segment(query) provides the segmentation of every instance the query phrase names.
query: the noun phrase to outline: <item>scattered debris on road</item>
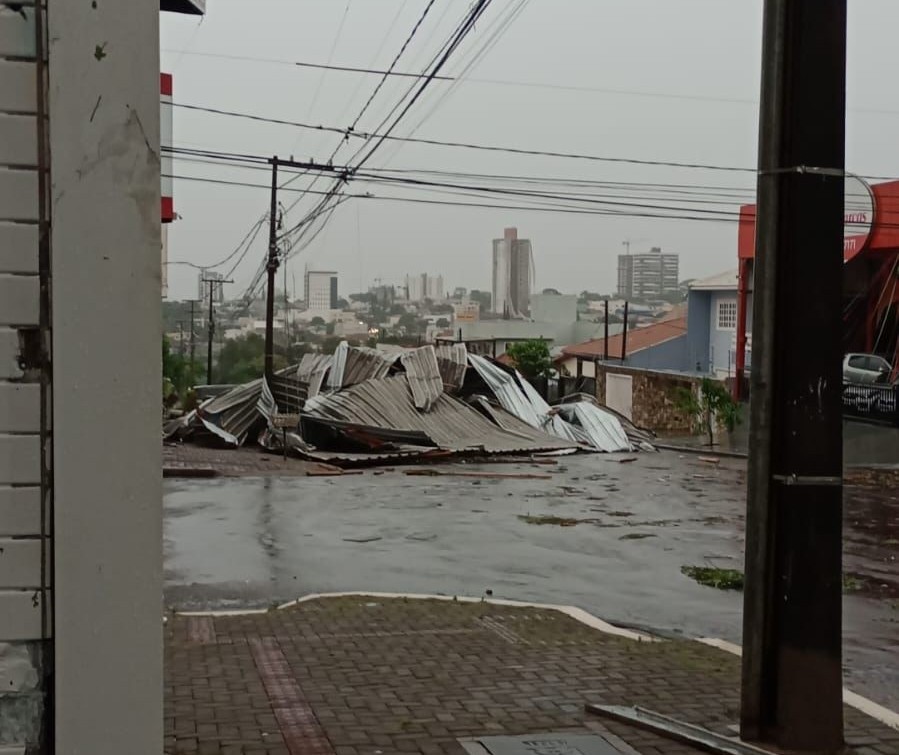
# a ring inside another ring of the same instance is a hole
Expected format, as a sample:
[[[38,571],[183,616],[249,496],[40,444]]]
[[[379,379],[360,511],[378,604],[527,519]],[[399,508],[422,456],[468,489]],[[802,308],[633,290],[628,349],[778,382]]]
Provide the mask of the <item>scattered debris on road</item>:
[[[528,480],[549,480],[553,477],[548,474],[524,473],[507,473],[485,472],[477,472],[458,470],[439,470],[430,468],[416,469],[405,470],[405,475],[410,476],[444,476],[461,477],[483,479],[505,479]]]
[[[579,519],[575,518],[550,515],[519,515],[519,519],[529,524],[538,525],[552,525],[564,527],[570,527],[582,523],[588,523],[596,520],[590,519]]]

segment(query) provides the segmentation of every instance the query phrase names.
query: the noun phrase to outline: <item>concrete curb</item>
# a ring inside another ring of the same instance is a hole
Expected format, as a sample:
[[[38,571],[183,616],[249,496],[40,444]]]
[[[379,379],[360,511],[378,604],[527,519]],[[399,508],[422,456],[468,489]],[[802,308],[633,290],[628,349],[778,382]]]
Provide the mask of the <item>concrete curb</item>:
[[[891,728],[899,730],[899,714],[844,687],[843,692],[843,700],[845,704],[865,714]],[[742,648],[737,644],[716,638],[697,638],[698,642],[708,645],[740,657],[742,656]]]

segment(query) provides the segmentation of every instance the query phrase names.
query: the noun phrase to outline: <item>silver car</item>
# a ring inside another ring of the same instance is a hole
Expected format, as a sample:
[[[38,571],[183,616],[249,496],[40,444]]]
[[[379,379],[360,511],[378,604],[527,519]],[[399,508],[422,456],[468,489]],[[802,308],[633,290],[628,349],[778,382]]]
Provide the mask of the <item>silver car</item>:
[[[845,354],[842,368],[843,382],[868,384],[888,382],[893,366],[886,360],[876,355],[860,353]]]

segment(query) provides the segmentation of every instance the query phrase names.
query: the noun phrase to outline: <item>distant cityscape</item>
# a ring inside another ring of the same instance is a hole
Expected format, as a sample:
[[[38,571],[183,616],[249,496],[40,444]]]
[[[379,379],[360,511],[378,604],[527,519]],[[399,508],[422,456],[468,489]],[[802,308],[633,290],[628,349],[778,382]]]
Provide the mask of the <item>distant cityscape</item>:
[[[346,292],[337,270],[305,269],[301,298],[280,288],[275,298],[274,330],[279,343],[327,348],[326,342],[341,338],[362,345],[401,339],[424,343],[450,339],[464,341],[472,348],[501,357],[511,343],[536,339],[546,341],[556,357],[573,347],[620,334],[626,327],[632,330],[682,315],[688,292],[687,283],[679,280],[679,256],[655,247],[631,253],[629,241],[627,253],[618,257],[617,286],[610,291],[598,281],[594,291],[586,283],[582,291],[567,293],[552,289],[535,290],[536,268],[534,243],[510,226],[484,250],[492,271],[489,288],[447,287],[440,271],[411,271],[396,283],[375,279],[364,291]],[[265,301],[226,300],[222,275],[204,269],[198,276],[198,305],[189,312],[188,302],[165,302],[165,329],[171,344],[183,348],[187,340],[204,342],[209,336],[208,309],[210,295],[214,306],[214,350],[218,352],[227,341],[265,334]]]

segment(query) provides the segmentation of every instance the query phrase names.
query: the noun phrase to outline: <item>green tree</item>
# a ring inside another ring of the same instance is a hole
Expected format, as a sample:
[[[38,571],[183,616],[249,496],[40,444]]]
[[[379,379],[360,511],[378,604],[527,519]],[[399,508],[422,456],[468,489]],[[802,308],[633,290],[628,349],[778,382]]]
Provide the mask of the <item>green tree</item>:
[[[309,325],[313,327],[322,327],[326,325],[326,321],[321,317],[317,316],[310,319]]]
[[[450,327],[450,321],[446,318],[439,318],[436,322],[436,326],[439,328],[446,328]]]
[[[168,339],[163,336],[162,345],[163,389],[163,400],[171,404],[184,397],[196,382],[196,377],[199,373],[198,364],[191,365],[189,359],[172,350]]]
[[[724,384],[709,378],[703,378],[698,391],[687,388],[678,388],[676,396],[676,406],[690,417],[707,434],[709,447],[714,444],[714,429],[716,422],[722,424],[728,431],[732,431],[740,421],[738,403],[734,400]]]
[[[401,315],[398,321],[398,326],[404,329],[406,333],[413,333],[417,331],[419,320],[417,316],[413,313],[406,313]]]
[[[219,355],[215,377],[216,382],[234,384],[246,383],[259,378],[263,375],[265,362],[265,341],[263,337],[257,334],[249,334],[242,337],[226,341]],[[284,355],[276,353],[273,357],[273,364],[275,369],[281,369],[287,366]]]
[[[553,368],[548,346],[545,341],[536,339],[511,344],[506,350],[506,353],[512,360],[516,368],[528,379],[550,376]]]
[[[490,309],[492,297],[491,293],[486,291],[472,290],[469,294],[469,299],[478,303],[482,313],[487,311]]]

